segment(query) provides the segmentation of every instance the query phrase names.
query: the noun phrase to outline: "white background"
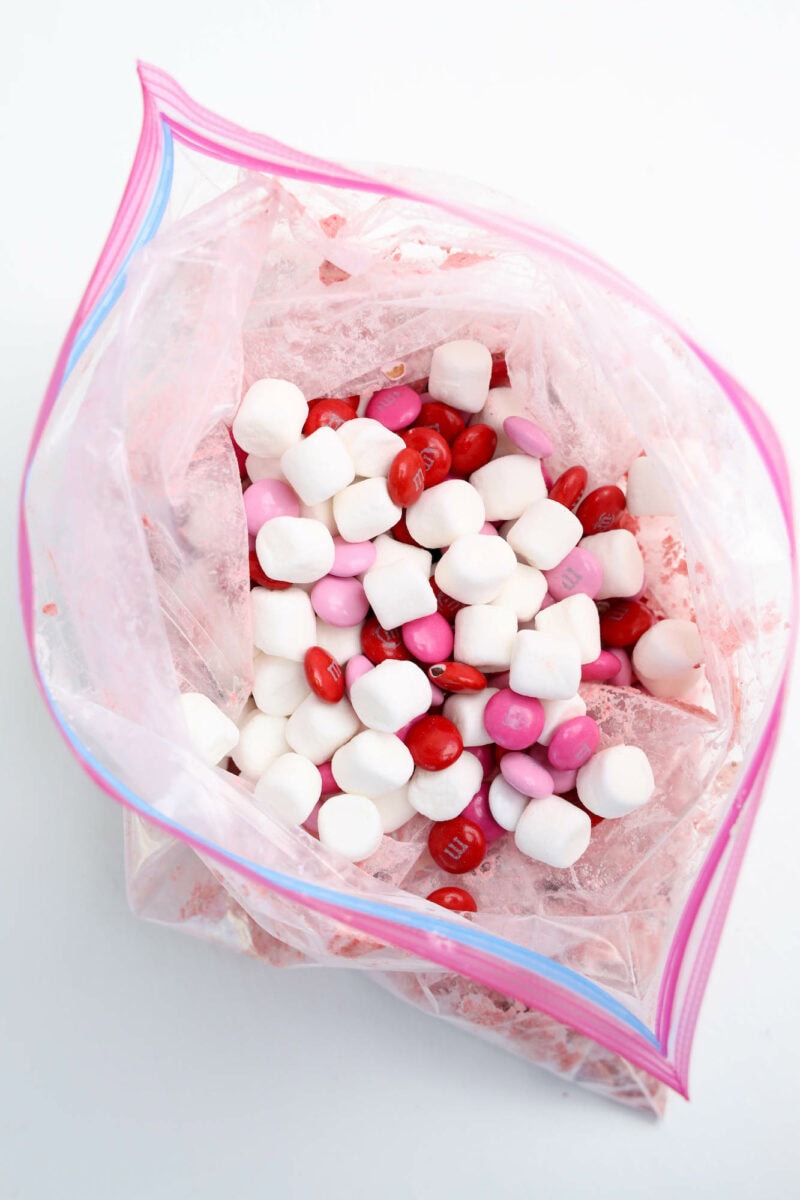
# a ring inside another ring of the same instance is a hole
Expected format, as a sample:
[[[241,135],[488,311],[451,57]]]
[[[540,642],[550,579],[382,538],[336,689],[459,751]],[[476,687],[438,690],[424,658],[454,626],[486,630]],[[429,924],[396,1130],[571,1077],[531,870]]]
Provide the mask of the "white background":
[[[119,4],[44,0],[5,11],[0,51],[2,146],[0,320],[2,400],[2,745],[5,780],[0,837],[0,1198],[48,1198],[453,1197],[797,1197],[800,1193],[797,1136],[800,952],[798,932],[798,702],[795,696],[702,1012],[691,1072],[691,1104],[674,1097],[660,1125],[582,1092],[399,1004],[361,979],[338,972],[277,972],[132,918],[123,898],[120,812],[82,776],[49,723],[31,682],[13,593],[14,511],[23,451],[54,357],[109,226],[135,149],[140,112],[134,61],[138,55],[171,70],[195,97],[233,119],[326,157],[416,164],[476,178],[526,200],[634,278],[699,335],[759,398],[785,437],[797,468],[800,158],[798,154],[800,11],[796,0],[557,3],[310,3],[306,0],[135,0]]]

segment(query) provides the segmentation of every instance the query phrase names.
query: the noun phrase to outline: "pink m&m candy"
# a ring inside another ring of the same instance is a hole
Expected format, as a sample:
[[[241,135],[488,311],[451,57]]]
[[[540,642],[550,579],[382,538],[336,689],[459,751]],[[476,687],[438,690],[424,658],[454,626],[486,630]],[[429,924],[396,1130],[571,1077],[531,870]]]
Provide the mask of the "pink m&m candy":
[[[594,599],[600,589],[602,582],[602,567],[597,557],[589,551],[578,546],[571,550],[557,566],[543,573],[547,581],[549,593],[557,602],[578,593],[583,593]]]
[[[600,733],[597,723],[589,716],[580,716],[568,720],[558,726],[552,737],[548,747],[548,760],[555,768],[563,770],[577,770],[587,762],[597,750]]]
[[[318,617],[329,624],[339,627],[351,627],[360,623],[367,615],[369,604],[361,582],[353,578],[339,578],[328,574],[316,583],[310,593],[311,604]]]
[[[439,612],[406,622],[401,629],[402,641],[411,654],[422,663],[435,664],[449,659],[454,647],[454,632],[450,624]]]
[[[632,664],[630,656],[626,650],[619,648],[615,648],[608,651],[619,661],[619,669],[617,673],[610,677],[609,682],[617,686],[630,686],[633,681],[633,673]]]
[[[410,426],[419,414],[422,406],[421,396],[408,386],[400,385],[376,391],[366,406],[365,416],[378,421],[393,432]]]
[[[330,574],[337,577],[352,577],[366,571],[374,564],[377,552],[374,543],[370,541],[360,542],[347,542],[337,535],[333,540],[335,552],[334,563],[330,570]]]
[[[494,819],[491,813],[488,800],[489,790],[489,783],[486,779],[461,814],[481,829],[487,843],[495,841],[504,836],[506,832]]]
[[[553,794],[554,790],[553,778],[548,770],[526,753],[511,752],[502,756],[500,767],[501,774],[511,786],[524,795],[534,798],[540,798]]]
[[[252,484],[244,493],[243,500],[249,534],[256,535],[267,521],[280,516],[298,517],[300,512],[298,496],[284,481],[274,479],[263,479]]]
[[[490,698],[484,712],[484,724],[486,731],[496,744],[504,749],[517,751],[525,749],[533,744],[541,732],[544,725],[544,710],[539,700],[516,693],[509,688],[503,688]]]
[[[583,665],[581,669],[581,681],[603,682],[611,680],[621,669],[620,660],[616,657],[616,653],[609,650],[602,650],[598,658],[589,663]]]
[[[369,671],[373,669],[374,664],[364,654],[358,654],[349,659],[345,667],[345,683],[348,696],[352,686],[356,680]]]
[[[494,525],[486,521],[479,531],[479,534],[487,536],[499,536],[498,532]]]
[[[508,438],[521,450],[528,455],[541,458],[553,454],[553,443],[546,433],[528,419],[516,415],[505,419],[503,423],[503,429]]]
[[[340,790],[333,776],[330,760],[318,765],[318,769],[322,780],[322,788],[321,795],[327,795],[336,793]]]

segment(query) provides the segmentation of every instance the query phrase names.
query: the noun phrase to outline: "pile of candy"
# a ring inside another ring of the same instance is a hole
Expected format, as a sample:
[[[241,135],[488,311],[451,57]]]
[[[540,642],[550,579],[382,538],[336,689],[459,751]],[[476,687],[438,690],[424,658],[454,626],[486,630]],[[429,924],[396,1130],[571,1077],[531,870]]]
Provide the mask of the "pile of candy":
[[[575,464],[553,481],[544,462],[554,449],[546,434],[516,409],[503,367],[480,342],[461,340],[442,344],[432,354],[429,378],[421,386],[393,385],[364,398],[311,400],[287,380],[261,379],[248,388],[231,429],[246,479],[244,506],[251,543],[252,618],[255,647],[253,701],[237,726],[201,693],[183,694],[192,747],[210,765],[232,756],[233,769],[254,782],[255,805],[290,825],[305,825],[328,850],[356,863],[371,857],[383,838],[419,814],[432,821],[427,849],[441,869],[462,876],[480,865],[489,843],[511,832],[521,853],[557,868],[570,867],[585,852],[595,823],[624,816],[649,801],[656,787],[648,758],[637,745],[600,746],[601,732],[578,692],[581,681],[640,686],[662,699],[686,696],[702,675],[700,639],[693,622],[655,618],[642,601],[645,567],[635,535],[618,523],[625,512],[641,517],[670,511],[657,475],[645,456],[631,463],[624,492],[614,484],[585,493],[588,472]],[[457,911],[477,909],[467,890],[448,886],[427,898]]]

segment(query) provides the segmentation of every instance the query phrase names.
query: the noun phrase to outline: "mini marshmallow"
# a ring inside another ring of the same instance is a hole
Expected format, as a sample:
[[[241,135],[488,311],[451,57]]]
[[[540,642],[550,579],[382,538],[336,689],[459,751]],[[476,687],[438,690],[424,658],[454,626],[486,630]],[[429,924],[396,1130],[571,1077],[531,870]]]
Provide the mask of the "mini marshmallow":
[[[655,789],[653,772],[646,754],[638,746],[616,745],[597,752],[578,772],[576,784],[580,800],[589,811],[604,818],[616,818],[624,816],[647,803],[651,798]]]
[[[245,459],[245,467],[247,475],[251,482],[258,482],[264,479],[283,479],[283,472],[281,467],[280,458],[266,458],[250,454]]]
[[[519,821],[528,803],[528,798],[510,785],[502,775],[497,775],[489,787],[488,801],[490,812],[496,823],[506,830],[512,832],[516,829]]]
[[[311,692],[288,719],[285,736],[290,749],[307,757],[317,765],[329,761],[336,751],[358,732],[359,722],[348,700],[344,699],[335,703],[324,702]]]
[[[594,662],[601,650],[599,615],[595,602],[586,594],[576,593],[540,611],[535,618],[535,629],[542,632],[574,638],[579,647],[581,664]]]
[[[257,709],[245,717],[240,726],[240,734],[238,743],[231,755],[242,776],[248,779],[258,779],[271,763],[289,749],[286,739],[287,718],[282,716],[271,716]]]
[[[406,824],[417,814],[415,810],[408,799],[408,788],[405,786],[394,791],[379,796],[371,797],[380,815],[384,834],[392,833]]]
[[[534,799],[529,802],[518,822],[515,832],[515,843],[520,852],[530,858],[556,868],[568,868],[578,861],[588,847],[591,834],[591,821],[589,816],[577,806],[558,796],[552,795],[539,799]]]
[[[636,676],[652,695],[662,698],[680,698],[690,691],[703,675],[703,650],[697,626],[691,621],[671,618],[657,622],[640,637],[633,650],[632,661]]]
[[[576,546],[581,538],[583,531],[580,521],[569,509],[557,502],[544,498],[536,501],[529,506],[508,532],[508,541],[518,556],[542,571],[550,570],[561,562],[568,552]]]
[[[331,498],[340,490],[353,482],[356,473],[353,461],[343,442],[329,426],[322,426],[308,436],[286,450],[281,458],[281,464],[285,477],[305,505],[313,505]]]
[[[354,792],[372,797],[389,793],[408,783],[414,770],[414,762],[410,752],[404,743],[392,733],[365,730],[354,737],[333,755],[331,769],[336,783],[342,790]]]
[[[624,598],[638,595],[644,584],[645,571],[643,557],[633,534],[625,529],[615,529],[588,536],[579,541],[580,546],[595,555],[602,568],[602,584],[594,599]]]
[[[461,339],[442,344],[433,351],[429,373],[428,390],[431,397],[449,404],[466,412],[476,413],[484,406],[488,393],[492,369],[491,353],[485,346],[474,340]]]
[[[575,717],[585,716],[587,712],[586,704],[580,695],[576,694],[568,699],[541,700],[545,719],[543,727],[538,739],[538,743],[544,746],[548,746],[556,729],[565,722]]]
[[[428,580],[422,572],[400,560],[385,566],[371,568],[364,574],[363,581],[364,590],[375,615],[384,629],[395,629],[409,621],[430,615],[437,611],[437,600]]]
[[[322,805],[318,814],[318,832],[321,845],[351,862],[360,862],[374,854],[380,846],[383,835],[382,823],[377,807],[370,799],[362,795],[347,793],[330,796]]]
[[[300,504],[300,516],[318,521],[334,536],[338,533],[333,511],[333,502],[331,498],[311,505]]]
[[[308,405],[300,389],[288,381],[276,379],[263,379],[256,382],[248,389],[233,420],[232,431],[236,442],[245,452],[264,458],[279,457],[291,446],[300,440],[304,424],[308,416]]]
[[[335,432],[347,451],[353,463],[356,475],[362,478],[386,476],[393,460],[399,452],[405,448],[405,443],[399,435],[389,430],[381,423],[371,418],[360,417],[343,423]]]
[[[361,653],[361,642],[360,638],[363,622],[353,626],[343,627],[334,626],[318,619],[315,644],[326,650],[340,665],[344,665],[353,657]]]
[[[511,454],[490,461],[470,475],[469,480],[482,497],[487,521],[502,521],[520,517],[531,504],[546,497],[547,491],[542,472],[540,460],[523,454]]]
[[[261,711],[272,716],[287,717],[297,708],[310,691],[302,662],[260,653],[255,658],[253,672],[253,695],[256,704]]]
[[[525,405],[514,393],[511,387],[505,386],[490,389],[484,407],[474,420],[489,425],[498,436],[496,455],[517,454],[518,448],[504,431],[504,422],[508,417],[519,416]]]
[[[572,638],[531,630],[523,630],[518,633],[514,641],[510,669],[510,687],[514,692],[544,700],[570,699],[577,691],[580,681],[581,664],[579,644]]]
[[[517,621],[513,612],[508,608],[491,605],[473,605],[461,609],[455,616],[454,660],[472,665],[484,672],[501,671],[509,667],[515,638],[517,634]]]
[[[633,461],[628,471],[626,489],[626,507],[632,516],[674,515],[674,507],[656,464],[648,457],[640,456]]]
[[[443,555],[435,568],[435,581],[447,595],[460,602],[469,605],[489,603],[495,599],[512,574],[517,564],[513,551],[503,539],[496,537],[485,538],[482,534],[471,534],[456,539]]]
[[[316,643],[316,620],[309,596],[299,588],[278,590],[256,587],[251,590],[250,597],[252,616],[253,640],[258,649],[267,654],[302,662],[307,649]]]
[[[458,537],[479,533],[486,520],[483,502],[477,490],[465,480],[446,480],[424,491],[419,499],[406,510],[406,521],[408,530],[412,538],[421,545],[432,549],[450,546]]]
[[[188,730],[189,742],[193,751],[206,765],[213,766],[233,751],[240,738],[239,728],[216,704],[203,694],[198,692],[181,693],[180,700],[184,718]]]
[[[402,509],[393,503],[389,496],[385,478],[368,478],[349,485],[335,496],[333,502],[333,513],[339,533],[344,540],[352,542],[366,541],[390,529],[401,517]]]
[[[275,817],[287,825],[296,826],[306,821],[320,798],[322,786],[320,771],[308,758],[288,751],[276,758],[264,771],[256,784],[254,796],[256,804],[261,811]]]
[[[432,568],[432,555],[430,551],[420,547],[407,544],[399,541],[389,534],[381,534],[373,542],[376,553],[375,560],[370,569],[386,566],[398,561],[402,561],[414,566],[422,572],[427,580],[430,576]]]
[[[547,589],[547,581],[543,573],[536,568],[522,563],[517,564],[506,582],[492,602],[492,604],[508,608],[516,615],[518,622],[531,621],[539,611]]]
[[[351,686],[350,697],[355,712],[362,723],[369,728],[383,732],[394,733],[416,717],[426,713],[431,704],[432,697],[430,683],[424,672],[416,665],[408,661],[385,660],[357,679]]]
[[[444,716],[454,724],[461,735],[463,744],[472,747],[492,744],[493,740],[486,730],[484,721],[485,707],[499,689],[492,687],[488,687],[478,692],[467,692],[449,695],[445,701],[442,712]]]
[[[476,756],[465,750],[451,765],[439,771],[430,771],[417,767],[408,786],[408,799],[415,811],[435,821],[444,821],[460,815],[481,786],[484,771]]]
[[[276,517],[263,524],[256,537],[256,553],[263,570],[272,579],[302,584],[317,581],[329,572],[334,560],[335,550],[330,532],[318,521],[302,517]]]

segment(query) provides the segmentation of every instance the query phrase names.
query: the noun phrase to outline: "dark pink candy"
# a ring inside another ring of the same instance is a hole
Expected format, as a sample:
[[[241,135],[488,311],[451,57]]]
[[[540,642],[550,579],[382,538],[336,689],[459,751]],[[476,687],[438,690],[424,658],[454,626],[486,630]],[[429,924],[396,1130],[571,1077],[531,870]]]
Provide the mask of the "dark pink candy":
[[[603,682],[611,680],[621,669],[616,652],[608,650],[603,650],[595,661],[583,665],[581,669],[581,677],[582,681]]]
[[[600,734],[599,727],[591,717],[581,716],[567,720],[556,728],[548,747],[548,762],[559,770],[577,770],[590,759],[598,747]]]
[[[495,821],[491,814],[488,801],[489,785],[488,781],[484,781],[461,815],[477,825],[482,831],[487,843],[497,840],[505,835],[506,831]]]
[[[482,745],[478,746],[468,746],[463,748],[475,756],[480,761],[483,771],[485,777],[492,773],[495,767],[495,760],[493,747],[490,745]]]
[[[528,751],[529,755],[550,774],[553,782],[553,792],[557,795],[563,795],[575,788],[578,770],[560,770],[552,766],[549,761],[546,747],[537,744]]]

